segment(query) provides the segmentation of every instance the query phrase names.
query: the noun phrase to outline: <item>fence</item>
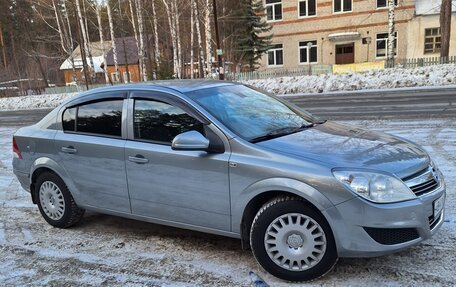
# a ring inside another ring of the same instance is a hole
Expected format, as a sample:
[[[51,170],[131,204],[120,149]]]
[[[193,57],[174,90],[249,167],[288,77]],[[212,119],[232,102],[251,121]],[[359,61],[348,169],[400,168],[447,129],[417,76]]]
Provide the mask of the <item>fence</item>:
[[[75,85],[52,87],[46,88],[43,94],[56,94],[73,93],[80,92],[88,90],[87,89],[85,85],[82,84],[77,86]],[[108,85],[102,84],[96,84],[94,85],[89,85],[89,90],[95,88],[107,86]]]
[[[238,73],[230,73],[226,74],[226,79],[231,80],[240,81],[245,80],[264,79],[271,78],[288,76],[289,77],[298,76],[313,75],[317,75],[331,73],[332,69],[332,65],[312,65],[310,66],[304,66],[299,68],[295,68],[287,69],[286,68],[280,69],[273,69],[261,71],[257,71]]]
[[[436,65],[441,64],[456,64],[456,56],[452,56],[448,57],[435,57],[419,58],[405,59],[396,61],[396,66],[402,67],[405,68],[412,68],[428,66]]]

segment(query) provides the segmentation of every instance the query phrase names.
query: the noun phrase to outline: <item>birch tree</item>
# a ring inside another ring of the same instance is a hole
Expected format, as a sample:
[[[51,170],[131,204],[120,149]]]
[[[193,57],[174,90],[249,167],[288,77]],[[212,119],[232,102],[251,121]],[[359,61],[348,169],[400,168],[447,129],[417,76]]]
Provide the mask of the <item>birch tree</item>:
[[[100,7],[95,1],[94,6],[95,4],[95,10],[97,18],[98,27],[100,42],[102,53],[103,60],[103,64],[104,68],[103,69],[106,83],[110,83],[112,84],[108,75],[107,69],[106,58],[106,52],[104,46],[104,39],[102,25]],[[100,4],[101,5],[105,4],[103,0]]]
[[[144,31],[143,16],[142,0],[136,0],[136,7],[139,32],[139,51],[138,49],[139,55],[140,72],[143,81],[147,81],[147,69],[145,61],[145,57],[144,36]]]
[[[106,1],[106,5],[108,17],[110,32],[111,39],[112,43],[113,56],[114,66],[115,64],[116,81],[119,81],[120,77],[119,74],[118,61],[117,54],[117,50],[115,40],[114,28],[111,10],[109,3],[109,1],[110,0]]]
[[[196,30],[198,42],[198,47],[199,55],[198,60],[199,78],[204,77],[204,70],[203,66],[204,62],[204,54],[202,41],[200,25],[199,18],[199,12],[197,2],[197,0],[194,0],[193,4],[193,8],[194,16],[196,20]]]
[[[388,33],[387,58],[388,66],[390,67],[394,67],[394,63],[395,49],[394,50],[395,42],[395,0],[388,0]]]
[[[190,23],[191,26],[190,31],[190,78],[193,79],[194,77],[194,72],[193,74],[194,68],[194,10],[193,12],[195,0],[191,0],[191,4]]]
[[[182,71],[182,56],[181,39],[180,28],[180,24],[179,17],[180,19],[180,14],[177,3],[177,0],[171,0],[172,6],[173,11],[174,11],[173,15],[176,34],[177,54],[177,62],[178,66],[177,70],[178,74],[178,78],[182,77],[181,73]]]
[[[212,5],[211,0],[206,0],[205,21],[205,28],[206,48],[206,76],[207,76],[211,73],[212,69],[212,62],[211,64],[212,56],[212,44],[211,19]]]
[[[154,40],[155,56],[155,61],[156,69],[159,70],[160,64],[160,51],[159,47],[158,30],[157,20],[155,6],[155,0],[152,0],[151,3],[152,7],[153,27]],[[155,74],[155,78],[156,80],[156,76]]]
[[[171,34],[172,47],[173,53],[173,76],[179,78],[180,78],[180,74],[178,66],[178,62],[177,57],[178,59],[177,48],[177,39],[176,41],[177,35],[176,30],[174,24],[174,20],[169,6],[166,0],[162,0],[163,3],[167,14],[168,22]]]
[[[84,22],[80,6],[79,0],[76,0],[76,4],[78,19],[80,24],[80,28],[83,39],[82,40],[83,43],[80,45],[80,49],[84,49],[87,54],[89,58],[90,64],[91,69],[95,70],[93,59],[89,45],[88,34],[86,28],[85,22]]]

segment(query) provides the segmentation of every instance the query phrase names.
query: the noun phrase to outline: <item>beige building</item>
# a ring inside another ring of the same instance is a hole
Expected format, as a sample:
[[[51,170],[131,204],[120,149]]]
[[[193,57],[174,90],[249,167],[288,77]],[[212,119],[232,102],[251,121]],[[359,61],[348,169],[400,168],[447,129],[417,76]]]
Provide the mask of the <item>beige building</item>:
[[[377,61],[386,59],[387,53],[388,10],[387,5],[388,0],[264,0],[267,20],[272,25],[273,41],[273,48],[262,58],[261,69],[282,68],[293,68],[304,67],[310,64],[345,64]],[[430,35],[425,36],[425,33],[431,33],[435,42],[439,41],[439,30],[425,30],[429,28],[438,28],[438,14],[428,12],[418,15],[415,11],[427,11],[431,2],[439,7],[441,1],[431,0],[396,0],[395,17],[396,43],[396,58],[401,59],[431,55],[428,43],[426,53],[424,47],[425,37],[430,41]],[[456,21],[453,22],[453,42],[456,38]],[[456,43],[452,43],[451,50],[455,54]],[[432,50],[433,57],[438,54],[438,48]],[[434,42],[434,47],[440,45]]]

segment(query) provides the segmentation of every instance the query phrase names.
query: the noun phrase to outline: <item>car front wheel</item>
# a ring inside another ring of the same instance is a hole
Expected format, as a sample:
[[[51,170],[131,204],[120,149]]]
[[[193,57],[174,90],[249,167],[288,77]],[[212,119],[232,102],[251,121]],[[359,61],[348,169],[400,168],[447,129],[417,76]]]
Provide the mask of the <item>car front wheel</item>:
[[[79,208],[76,204],[72,196],[67,187],[61,178],[55,174],[50,172],[45,172],[37,178],[35,191],[39,209],[43,217],[50,225],[61,228],[67,228],[79,222],[84,214],[84,210]]]
[[[266,271],[279,278],[291,281],[306,281],[315,279],[329,272],[337,260],[337,254],[331,229],[322,215],[300,198],[288,197],[279,197],[268,202],[259,210],[252,224],[250,236],[250,241],[253,253],[258,262]]]

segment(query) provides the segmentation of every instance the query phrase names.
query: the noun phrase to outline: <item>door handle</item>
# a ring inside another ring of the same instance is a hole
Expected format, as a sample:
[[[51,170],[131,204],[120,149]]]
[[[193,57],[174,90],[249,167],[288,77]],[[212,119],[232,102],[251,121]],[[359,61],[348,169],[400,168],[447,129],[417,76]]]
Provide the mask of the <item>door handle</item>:
[[[69,146],[67,147],[63,147],[62,146],[61,151],[66,153],[73,154],[77,152],[77,148],[76,150],[73,146]]]
[[[134,162],[140,164],[144,164],[149,162],[150,161],[146,158],[145,158],[141,155],[137,155],[135,156],[129,156],[129,161]]]

